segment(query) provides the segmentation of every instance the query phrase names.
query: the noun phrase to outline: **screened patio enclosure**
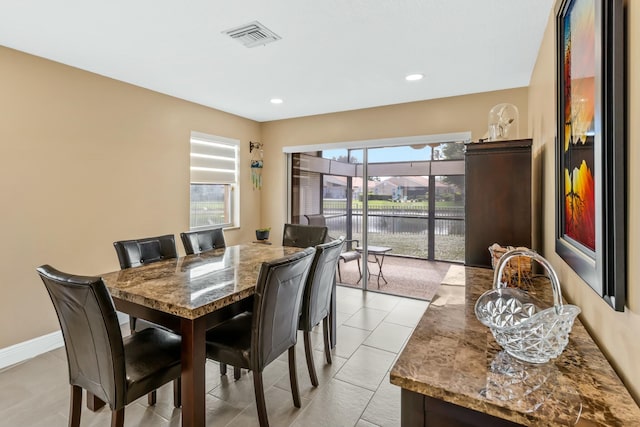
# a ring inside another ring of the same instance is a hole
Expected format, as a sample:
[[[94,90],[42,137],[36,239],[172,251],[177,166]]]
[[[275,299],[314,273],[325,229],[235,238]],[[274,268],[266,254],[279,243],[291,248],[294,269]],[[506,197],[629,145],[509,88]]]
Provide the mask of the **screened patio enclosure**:
[[[328,148],[314,152],[291,153],[290,188],[290,216],[293,223],[308,224],[307,215],[322,215],[332,237],[345,236],[348,240],[357,239],[364,256],[366,248],[386,248],[385,256],[436,261],[464,262],[464,143],[455,141],[359,148]],[[369,274],[376,278],[380,266],[371,263],[372,256],[368,256],[370,263],[362,263],[362,267],[371,266]]]

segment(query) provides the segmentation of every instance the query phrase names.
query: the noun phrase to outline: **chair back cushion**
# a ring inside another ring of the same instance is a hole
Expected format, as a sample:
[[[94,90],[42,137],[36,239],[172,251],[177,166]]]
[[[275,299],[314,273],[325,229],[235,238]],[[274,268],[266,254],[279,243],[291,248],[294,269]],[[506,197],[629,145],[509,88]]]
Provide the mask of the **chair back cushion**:
[[[184,232],[180,234],[181,239],[184,247],[186,255],[197,254],[219,248],[224,248],[226,245],[222,228],[215,228],[206,230],[190,232]]]
[[[168,235],[132,240],[127,240],[114,242],[114,246],[118,257],[121,269],[129,268],[160,261],[166,259],[176,258],[177,254],[174,235],[169,233]]]
[[[322,214],[312,214],[310,215],[304,215],[307,220],[309,225],[318,226],[326,226],[326,219],[324,215]]]
[[[315,248],[308,248],[303,251],[271,262],[263,263],[258,278],[254,300],[252,331],[252,369],[261,373],[263,368],[296,343],[297,333],[302,296],[306,279],[315,253]]]
[[[309,331],[323,319],[329,315],[331,295],[334,282],[337,265],[344,243],[344,236],[325,244],[316,246],[316,253],[308,275],[304,292],[303,297],[299,329]]]
[[[42,265],[37,270],[49,294],[56,311],[63,335],[67,357],[70,384],[79,386],[89,391],[114,408],[120,406],[125,401],[126,385],[125,364],[122,335],[113,302],[101,278],[70,275],[59,271],[48,265]]]
[[[283,246],[289,246],[305,248],[308,247],[314,247],[323,243],[324,243],[327,238],[327,227],[296,224],[285,224],[283,235]]]

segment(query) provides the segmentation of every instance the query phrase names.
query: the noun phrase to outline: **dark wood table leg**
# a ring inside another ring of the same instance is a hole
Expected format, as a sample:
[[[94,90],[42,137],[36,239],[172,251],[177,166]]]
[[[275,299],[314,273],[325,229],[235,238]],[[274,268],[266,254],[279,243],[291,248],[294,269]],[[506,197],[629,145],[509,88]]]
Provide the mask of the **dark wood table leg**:
[[[205,427],[205,364],[206,360],[205,345],[205,337],[206,329],[205,322],[201,319],[190,320],[181,318],[182,352],[181,360],[182,364],[182,427]]]
[[[86,400],[87,400],[86,404],[88,409],[94,412],[99,410],[100,409],[105,406],[105,402],[98,398],[92,393],[88,391],[86,393]]]

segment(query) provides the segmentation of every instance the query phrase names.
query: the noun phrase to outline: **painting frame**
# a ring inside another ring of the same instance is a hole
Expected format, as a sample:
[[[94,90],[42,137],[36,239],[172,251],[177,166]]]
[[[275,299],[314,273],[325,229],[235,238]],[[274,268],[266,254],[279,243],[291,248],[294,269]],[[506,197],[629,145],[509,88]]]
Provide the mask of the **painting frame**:
[[[556,156],[556,252],[573,270],[615,310],[624,311],[626,296],[627,243],[626,238],[626,160],[624,42],[624,23],[623,0],[558,0],[556,7],[556,108],[557,119]]]

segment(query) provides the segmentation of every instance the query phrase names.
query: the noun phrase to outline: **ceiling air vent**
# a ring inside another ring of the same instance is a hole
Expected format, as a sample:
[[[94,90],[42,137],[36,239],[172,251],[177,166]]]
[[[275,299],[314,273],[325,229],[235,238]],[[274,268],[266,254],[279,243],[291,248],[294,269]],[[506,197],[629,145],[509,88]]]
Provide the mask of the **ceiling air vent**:
[[[239,27],[224,31],[223,32],[244,45],[246,47],[250,48],[269,43],[279,40],[281,37],[277,35],[256,20],[250,23]]]

